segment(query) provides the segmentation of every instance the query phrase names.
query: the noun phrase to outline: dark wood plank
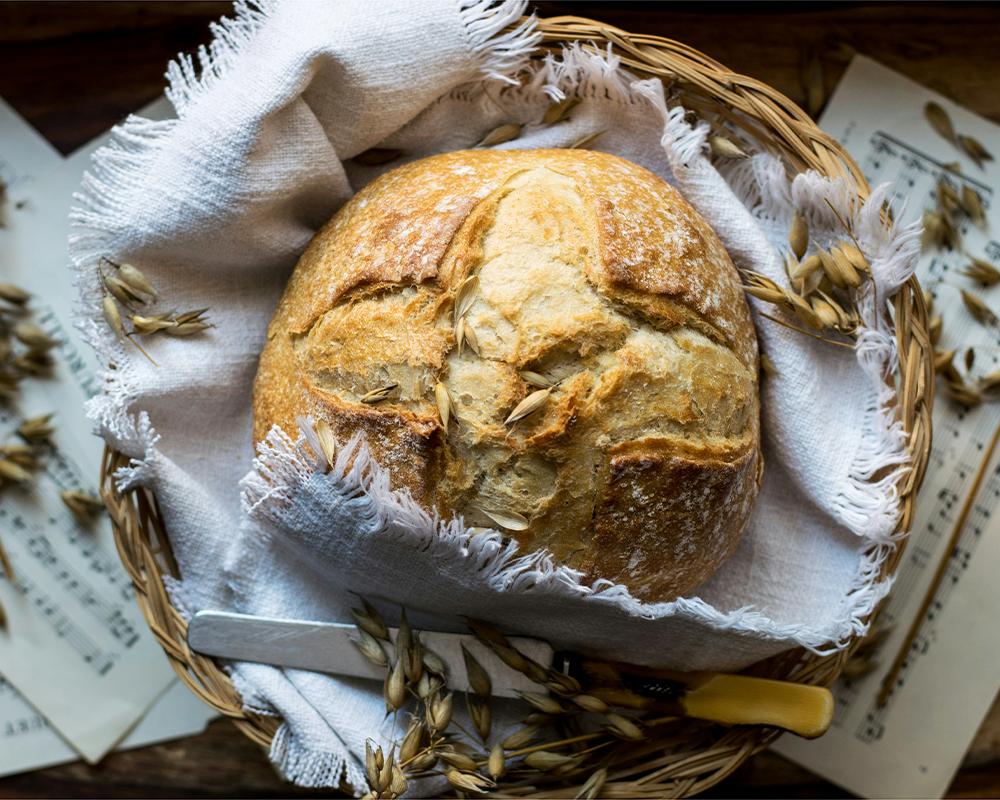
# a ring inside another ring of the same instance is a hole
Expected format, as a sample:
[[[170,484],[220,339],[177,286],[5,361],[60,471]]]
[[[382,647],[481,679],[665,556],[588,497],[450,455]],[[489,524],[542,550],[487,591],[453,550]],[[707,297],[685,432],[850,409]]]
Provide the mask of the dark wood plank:
[[[1000,122],[1000,92],[995,88],[1000,68],[1000,7],[995,3],[718,3],[540,2],[535,5],[543,16],[568,14],[593,17],[627,30],[668,36],[696,47],[734,70],[759,78],[800,102],[804,99],[799,68],[809,51],[820,52],[828,88],[832,89],[846,65],[844,45],[874,57],[990,119]],[[0,93],[62,152],[70,152],[161,93],[167,60],[211,40],[208,23],[231,10],[226,2],[128,2],[0,2]],[[262,752],[227,722],[219,720],[199,737],[110,756],[97,768],[77,763],[0,780],[0,798],[97,797],[284,797],[310,794],[280,782]],[[765,751],[708,794],[713,797],[843,797],[845,792],[778,756]],[[948,794],[949,798],[1000,797],[1000,706],[997,702],[989,714]]]

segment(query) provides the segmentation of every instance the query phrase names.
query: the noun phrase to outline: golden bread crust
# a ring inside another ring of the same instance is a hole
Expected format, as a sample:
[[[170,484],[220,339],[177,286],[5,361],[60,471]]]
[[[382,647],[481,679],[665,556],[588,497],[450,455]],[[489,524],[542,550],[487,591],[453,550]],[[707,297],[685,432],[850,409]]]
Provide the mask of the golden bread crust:
[[[527,530],[511,532],[525,550],[548,548],[558,561],[624,585],[643,600],[668,600],[702,583],[734,549],[756,495],[760,458],[756,337],[736,271],[718,238],[677,192],[652,173],[612,155],[578,150],[458,151],[417,161],[385,174],[361,191],[318,233],[300,260],[272,320],[254,388],[255,439],[260,441],[275,424],[293,433],[298,415],[326,419],[341,440],[363,430],[375,457],[392,475],[393,483],[444,514],[462,513],[469,524],[495,527],[486,511],[516,512],[529,520]],[[504,420],[536,388],[521,376],[527,369],[557,383],[533,413],[511,424]],[[474,292],[460,323],[477,348],[456,342],[455,296],[471,277]],[[454,422],[442,431],[434,389],[438,382],[448,387]],[[366,404],[365,393],[391,384],[388,400]]]

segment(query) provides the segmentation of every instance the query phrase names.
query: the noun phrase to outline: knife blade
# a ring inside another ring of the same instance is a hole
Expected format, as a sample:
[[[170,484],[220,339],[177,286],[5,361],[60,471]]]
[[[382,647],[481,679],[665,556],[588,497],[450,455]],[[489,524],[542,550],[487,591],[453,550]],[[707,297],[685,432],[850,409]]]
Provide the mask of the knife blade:
[[[357,635],[354,624],[275,619],[227,612],[204,610],[196,613],[189,622],[188,643],[191,649],[202,654],[234,660],[256,662],[352,677],[382,680],[386,671],[364,658],[350,640]],[[503,697],[518,697],[519,691],[538,691],[539,687],[523,674],[508,667],[490,650],[471,635],[420,630],[420,639],[423,646],[439,656],[449,668],[449,688],[459,691],[469,690],[461,647],[465,646],[485,668],[493,683],[494,694]],[[553,649],[543,641],[526,638],[511,638],[512,643],[527,656],[547,667],[553,665]],[[398,630],[391,627],[390,635],[394,641]]]
[[[586,659],[573,654],[556,653],[546,642],[530,638],[510,637],[510,644],[545,668],[555,666],[580,681],[583,691],[618,707],[657,711],[727,724],[755,724],[777,726],[809,739],[824,734],[832,721],[833,697],[827,688],[742,675],[658,670],[619,663]],[[204,655],[381,681],[387,672],[364,658],[350,640],[357,634],[354,624],[276,619],[226,612],[205,610],[195,613],[188,626],[189,648]],[[421,643],[444,661],[448,670],[448,688],[457,691],[470,690],[462,649],[463,645],[479,661],[490,676],[496,697],[518,697],[520,692],[538,692],[545,689],[505,663],[473,635],[420,630]],[[394,641],[398,630],[389,628],[389,635]]]

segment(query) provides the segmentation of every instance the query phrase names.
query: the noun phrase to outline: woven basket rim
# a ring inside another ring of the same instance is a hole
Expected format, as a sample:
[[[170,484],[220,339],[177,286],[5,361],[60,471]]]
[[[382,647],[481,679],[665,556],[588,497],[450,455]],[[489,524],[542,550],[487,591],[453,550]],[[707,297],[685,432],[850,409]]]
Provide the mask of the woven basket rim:
[[[812,169],[831,177],[842,177],[852,182],[863,199],[870,191],[865,178],[850,156],[794,103],[766,84],[734,72],[685,44],[653,35],[635,34],[583,17],[562,16],[537,20],[545,49],[573,42],[597,52],[610,42],[625,68],[645,76],[655,76],[684,94],[684,105],[700,113],[708,111],[744,129],[757,140],[777,149],[794,170]],[[117,469],[130,463],[126,456],[106,446],[101,471],[101,492],[108,508],[120,558],[135,587],[138,605],[180,679],[202,700],[235,723],[243,733],[263,747],[269,746],[282,720],[244,709],[233,683],[217,661],[193,652],[187,647],[185,618],[171,605],[163,577],[178,574],[155,495],[142,487],[121,493],[112,478]],[[909,530],[916,496],[929,456],[933,393],[933,350],[927,330],[927,314],[918,281],[912,276],[893,298],[900,365],[895,378],[897,415],[907,433],[913,468],[900,481],[901,512],[898,530]],[[663,758],[650,757],[651,780],[644,779],[642,796],[667,798],[694,795],[711,787],[780,735],[778,731],[761,726],[730,728],[700,726],[690,749],[679,756],[674,748]],[[836,679],[856,643],[832,656],[819,657],[798,648],[752,666],[754,674],[826,686]],[[883,576],[894,573],[902,554],[902,545],[882,564]],[[569,786],[565,791],[547,791],[545,796],[574,796],[576,789]]]

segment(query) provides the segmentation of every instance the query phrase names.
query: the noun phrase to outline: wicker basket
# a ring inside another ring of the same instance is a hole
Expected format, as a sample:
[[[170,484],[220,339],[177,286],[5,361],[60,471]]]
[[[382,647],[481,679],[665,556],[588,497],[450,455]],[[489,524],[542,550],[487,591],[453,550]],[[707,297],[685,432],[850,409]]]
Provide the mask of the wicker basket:
[[[763,147],[782,156],[792,173],[808,169],[854,182],[859,198],[866,198],[870,188],[853,160],[795,104],[762,82],[729,72],[724,66],[685,45],[656,36],[632,34],[588,19],[558,16],[538,23],[548,49],[575,41],[598,48],[610,42],[624,65],[640,75],[659,77],[691,109],[707,120],[724,120],[741,128]],[[190,651],[186,643],[186,623],[171,605],[163,583],[164,574],[178,574],[155,497],[144,489],[120,493],[110,476],[128,460],[119,453],[108,450],[102,466],[102,492],[112,520],[120,556],[136,587],[137,600],[151,628],[183,682],[208,704],[232,720],[249,738],[267,748],[281,720],[247,713],[228,676],[215,661]],[[655,737],[635,746],[624,763],[614,768],[601,794],[608,797],[678,797],[698,794],[727,777],[749,757],[777,738],[778,730],[754,726],[730,728],[685,719],[676,727],[657,728]],[[900,529],[909,529],[915,495],[923,477],[929,452],[933,390],[933,361],[922,294],[914,277],[893,297],[899,358],[896,380],[898,414],[908,435],[914,468],[902,481]],[[821,658],[799,649],[758,664],[749,670],[752,674],[818,685],[830,684],[838,675],[851,650]],[[563,789],[545,788],[546,797],[574,797],[579,787],[568,786]],[[900,549],[883,566],[884,575],[893,573],[900,558]]]

